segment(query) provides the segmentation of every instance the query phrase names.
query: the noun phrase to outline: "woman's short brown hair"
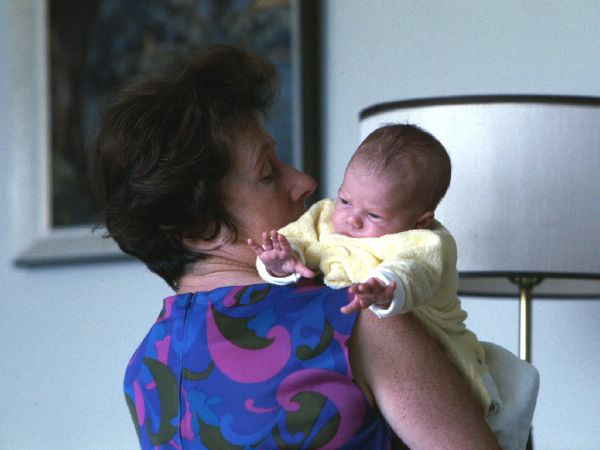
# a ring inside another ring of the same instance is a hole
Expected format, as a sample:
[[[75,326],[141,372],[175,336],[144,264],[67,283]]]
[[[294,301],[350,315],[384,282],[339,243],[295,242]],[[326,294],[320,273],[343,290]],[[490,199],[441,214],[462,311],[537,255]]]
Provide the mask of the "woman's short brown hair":
[[[212,240],[225,230],[235,237],[236,226],[222,203],[217,184],[227,173],[231,164],[229,145],[232,136],[241,120],[256,112],[266,113],[277,91],[278,75],[273,65],[261,56],[233,46],[217,45],[194,53],[151,76],[131,84],[119,92],[102,117],[92,148],[90,168],[96,194],[103,207],[99,223],[118,244],[123,251],[137,257],[175,289],[188,264],[203,258],[203,254],[184,246],[183,238]]]

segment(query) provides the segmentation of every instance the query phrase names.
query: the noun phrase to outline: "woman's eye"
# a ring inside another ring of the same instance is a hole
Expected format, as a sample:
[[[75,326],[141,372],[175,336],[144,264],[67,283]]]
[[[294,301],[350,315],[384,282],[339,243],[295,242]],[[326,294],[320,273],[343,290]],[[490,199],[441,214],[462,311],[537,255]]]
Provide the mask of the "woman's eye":
[[[275,171],[273,171],[268,174],[261,177],[261,182],[266,183],[267,183],[273,180],[275,176]]]

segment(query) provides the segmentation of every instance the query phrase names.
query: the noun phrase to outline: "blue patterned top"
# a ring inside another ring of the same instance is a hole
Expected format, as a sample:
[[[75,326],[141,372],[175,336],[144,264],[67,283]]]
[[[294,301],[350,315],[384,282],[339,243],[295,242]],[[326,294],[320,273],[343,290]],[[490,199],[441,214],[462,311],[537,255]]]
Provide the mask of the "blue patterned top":
[[[313,282],[288,286],[258,285],[219,288],[212,291],[168,297],[156,322],[132,358],[126,370],[124,386],[126,399],[143,449],[267,449],[286,448],[309,449],[386,449],[390,447],[391,431],[377,410],[369,406],[362,391],[353,381],[348,358],[347,343],[358,315],[344,315],[338,309],[349,302],[347,289],[334,290]]]

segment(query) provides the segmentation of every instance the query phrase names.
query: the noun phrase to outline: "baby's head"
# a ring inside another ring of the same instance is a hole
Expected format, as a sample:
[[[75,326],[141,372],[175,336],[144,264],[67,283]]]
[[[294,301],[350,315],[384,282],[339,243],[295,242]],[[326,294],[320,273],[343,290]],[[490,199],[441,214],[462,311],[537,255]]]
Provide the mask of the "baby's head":
[[[442,144],[431,134],[414,125],[406,124],[385,125],[372,132],[360,145],[347,166],[343,182],[339,190],[332,218],[332,224],[336,233],[354,237],[375,237],[415,229],[430,228],[433,222],[435,209],[447,191],[450,182],[451,172],[450,158]]]

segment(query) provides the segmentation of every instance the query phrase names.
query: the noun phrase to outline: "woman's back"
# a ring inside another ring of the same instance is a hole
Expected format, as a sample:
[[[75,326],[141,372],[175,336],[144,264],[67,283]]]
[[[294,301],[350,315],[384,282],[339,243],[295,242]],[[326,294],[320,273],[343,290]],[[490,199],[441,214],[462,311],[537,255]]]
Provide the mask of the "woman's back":
[[[281,286],[260,284],[243,287],[225,287],[204,293],[184,294],[167,298],[160,316],[131,360],[125,378],[126,397],[143,448],[250,448],[371,448],[384,449],[389,447],[391,432],[377,411],[369,405],[362,391],[353,381],[348,356],[347,342],[354,328],[357,315],[343,315],[338,309],[348,303],[347,290],[333,290],[312,284]]]

